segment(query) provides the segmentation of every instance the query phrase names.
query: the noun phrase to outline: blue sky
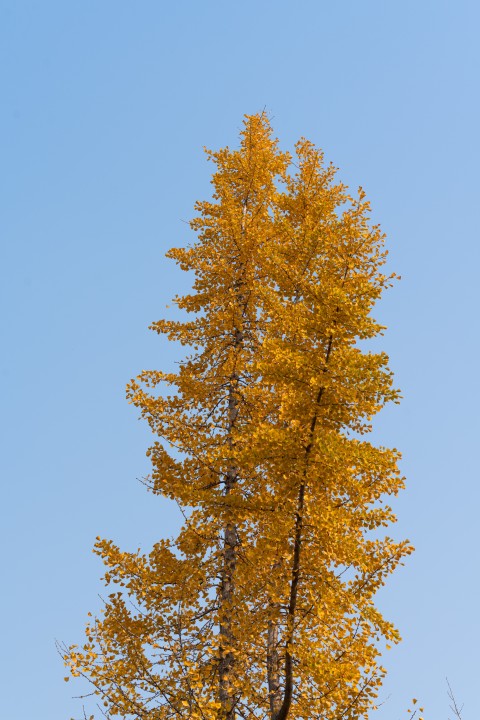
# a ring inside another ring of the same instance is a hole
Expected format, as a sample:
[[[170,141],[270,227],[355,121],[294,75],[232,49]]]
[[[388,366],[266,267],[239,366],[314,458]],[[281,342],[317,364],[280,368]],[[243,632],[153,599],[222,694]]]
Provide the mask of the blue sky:
[[[208,197],[210,168],[201,148],[235,145],[243,114],[267,109],[283,147],[289,149],[301,134],[321,146],[351,187],[362,184],[372,202],[373,216],[388,234],[392,268],[404,277],[378,307],[377,314],[390,328],[383,342],[405,399],[401,406],[386,410],[377,420],[375,439],[403,450],[408,489],[398,501],[398,536],[409,536],[418,550],[380,595],[381,608],[399,625],[405,641],[385,657],[389,675],[378,720],[403,720],[411,697],[420,697],[429,719],[448,718],[445,675],[465,707],[464,720],[478,717],[479,578],[478,533],[479,336],[478,331],[480,104],[478,92],[480,9],[478,2],[405,1],[244,0],[240,2],[204,2],[0,0],[0,205],[3,411],[1,421],[2,533],[2,715],[9,720],[58,720],[80,716],[81,704],[70,697],[82,690],[63,682],[63,666],[55,652],[54,639],[80,642],[87,611],[99,607],[101,564],[90,552],[96,535],[112,538],[127,549],[148,548],[157,538],[174,533],[178,517],[168,504],[147,494],[137,479],[149,471],[145,454],[150,434],[124,399],[124,384],[144,368],[166,368],[179,354],[146,328],[163,314],[171,296],[186,289],[188,280],[164,255],[167,248],[192,240],[187,224],[195,200]]]

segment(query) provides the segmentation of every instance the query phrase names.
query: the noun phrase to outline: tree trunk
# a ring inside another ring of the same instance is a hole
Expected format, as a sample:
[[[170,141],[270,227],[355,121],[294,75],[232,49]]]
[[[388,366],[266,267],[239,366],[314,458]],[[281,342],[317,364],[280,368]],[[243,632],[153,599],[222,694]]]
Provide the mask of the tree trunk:
[[[281,694],[280,675],[280,661],[278,649],[279,639],[279,634],[278,623],[274,620],[270,620],[268,625],[267,644],[267,667],[268,687],[271,717],[275,718],[280,708],[282,700]]]
[[[221,716],[226,720],[236,720],[235,699],[232,684],[235,661],[235,656],[232,650],[235,640],[232,618],[235,599],[235,572],[237,560],[238,530],[234,521],[230,520],[225,524],[223,543],[223,562],[220,598],[221,604],[219,680],[219,697],[221,705]],[[236,362],[238,354],[244,343],[243,320],[246,310],[247,299],[244,294],[244,277],[245,267],[240,263],[239,279],[234,287],[241,320],[236,322],[234,329],[233,354]],[[238,389],[240,377],[235,366],[229,382],[228,395],[227,443],[230,453],[235,445],[232,435],[239,412],[239,405]],[[228,496],[237,482],[239,472],[233,463],[226,472],[224,491],[224,495]],[[242,240],[245,235],[245,224],[247,209],[247,200],[243,204],[243,214],[241,228]]]
[[[311,421],[308,444],[305,449],[303,477],[299,489],[294,529],[294,547],[291,584],[287,621],[285,648],[284,683],[283,701],[277,713],[273,716],[273,720],[287,720],[289,714],[293,692],[293,661],[292,648],[294,635],[297,605],[298,588],[301,571],[301,554],[303,539],[303,520],[307,479],[309,460],[313,445],[319,410],[324,392],[324,386],[320,386],[316,400],[316,409]],[[328,365],[332,348],[333,336],[330,336],[325,357],[325,372]]]

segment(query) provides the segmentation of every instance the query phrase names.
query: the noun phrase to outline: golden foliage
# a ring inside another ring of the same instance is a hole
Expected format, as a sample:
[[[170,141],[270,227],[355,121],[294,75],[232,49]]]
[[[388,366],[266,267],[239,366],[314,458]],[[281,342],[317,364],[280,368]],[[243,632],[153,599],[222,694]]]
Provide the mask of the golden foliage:
[[[112,588],[103,615],[89,623],[84,647],[65,648],[65,660],[74,675],[85,675],[92,683],[107,716],[150,720],[264,718],[273,720],[364,717],[374,706],[384,671],[379,658],[383,641],[398,643],[398,631],[374,608],[373,595],[412,547],[382,536],[381,529],[396,520],[385,500],[404,486],[397,467],[398,451],[372,445],[364,438],[373,417],[388,401],[398,402],[385,354],[365,351],[361,342],[376,337],[384,329],[371,317],[371,309],[394,277],[382,273],[386,255],[383,233],[369,222],[369,205],[361,189],[355,198],[335,178],[335,168],[324,165],[322,153],[304,138],[297,143],[294,157],[280,151],[265,114],[246,116],[239,149],[207,153],[215,168],[212,200],[196,203],[197,217],[190,223],[198,238],[190,247],[171,249],[167,255],[195,276],[192,293],[175,299],[178,308],[193,315],[190,321],[158,321],[151,328],[191,348],[176,373],[144,372],[128,385],[128,397],[149,424],[156,439],[148,451],[152,464],[152,492],[177,500],[187,520],[175,542],[160,540],[148,555],[123,552],[110,541],[98,539],[96,550],[106,564],[105,580]]]

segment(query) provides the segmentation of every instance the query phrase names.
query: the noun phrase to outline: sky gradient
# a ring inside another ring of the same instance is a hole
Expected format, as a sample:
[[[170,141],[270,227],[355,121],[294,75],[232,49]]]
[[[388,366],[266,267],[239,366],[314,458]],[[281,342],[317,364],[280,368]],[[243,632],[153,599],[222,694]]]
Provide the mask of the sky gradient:
[[[188,289],[188,278],[163,256],[169,247],[193,240],[187,224],[195,200],[209,197],[211,169],[201,149],[236,145],[243,114],[266,109],[282,147],[289,150],[301,135],[320,145],[352,189],[362,184],[372,204],[373,218],[388,233],[389,266],[403,277],[377,307],[376,316],[390,328],[382,341],[405,401],[376,418],[375,440],[401,449],[408,488],[395,505],[400,519],[394,534],[411,539],[418,551],[390,580],[379,598],[380,607],[399,627],[405,641],[385,656],[389,674],[377,720],[405,720],[409,699],[419,697],[429,720],[447,719],[446,675],[464,709],[464,720],[478,718],[479,577],[478,542],[479,350],[478,318],[480,110],[478,83],[480,64],[480,4],[463,0],[384,1],[262,0],[185,2],[140,1],[0,0],[0,208],[3,410],[1,420],[2,534],[2,716],[11,720],[67,720],[81,715],[80,686],[63,682],[64,671],[53,641],[81,642],[87,611],[100,607],[102,565],[90,551],[97,535],[113,539],[126,549],[149,548],[158,538],[175,533],[179,517],[169,504],[148,494],[137,479],[148,473],[149,431],[125,400],[124,384],[144,368],[169,368],[182,352],[147,330],[149,323],[164,316],[171,296]]]

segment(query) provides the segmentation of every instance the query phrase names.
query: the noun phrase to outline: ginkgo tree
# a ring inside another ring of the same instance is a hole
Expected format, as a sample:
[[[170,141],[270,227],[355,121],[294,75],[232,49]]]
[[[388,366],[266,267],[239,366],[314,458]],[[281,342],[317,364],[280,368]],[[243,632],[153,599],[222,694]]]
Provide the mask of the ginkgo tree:
[[[398,630],[374,607],[373,596],[412,548],[407,541],[395,542],[384,531],[396,519],[387,501],[403,487],[396,450],[377,446],[367,440],[372,418],[387,402],[399,402],[385,353],[366,350],[366,342],[384,329],[372,316],[372,307],[396,276],[385,274],[384,234],[369,220],[370,207],[361,188],[354,198],[313,143],[301,138],[293,156],[280,150],[265,113],[245,117],[239,148],[206,153],[215,166],[212,199],[196,203],[195,239],[189,247],[171,249],[166,255],[195,276],[191,293],[174,299],[185,320],[161,320],[151,325],[155,332],[188,347],[177,372],[144,371],[127,386],[128,399],[148,422],[155,438],[148,452],[153,467],[147,482],[152,492],[177,502],[186,519],[177,539],[160,538],[149,554],[123,551],[110,540],[98,538],[95,549],[106,565],[105,581],[111,588],[101,615],[90,620],[83,646],[62,647],[63,658],[72,675],[87,677],[106,718],[225,720],[296,720],[365,718],[374,707],[385,672],[380,656],[386,644],[399,642]]]

